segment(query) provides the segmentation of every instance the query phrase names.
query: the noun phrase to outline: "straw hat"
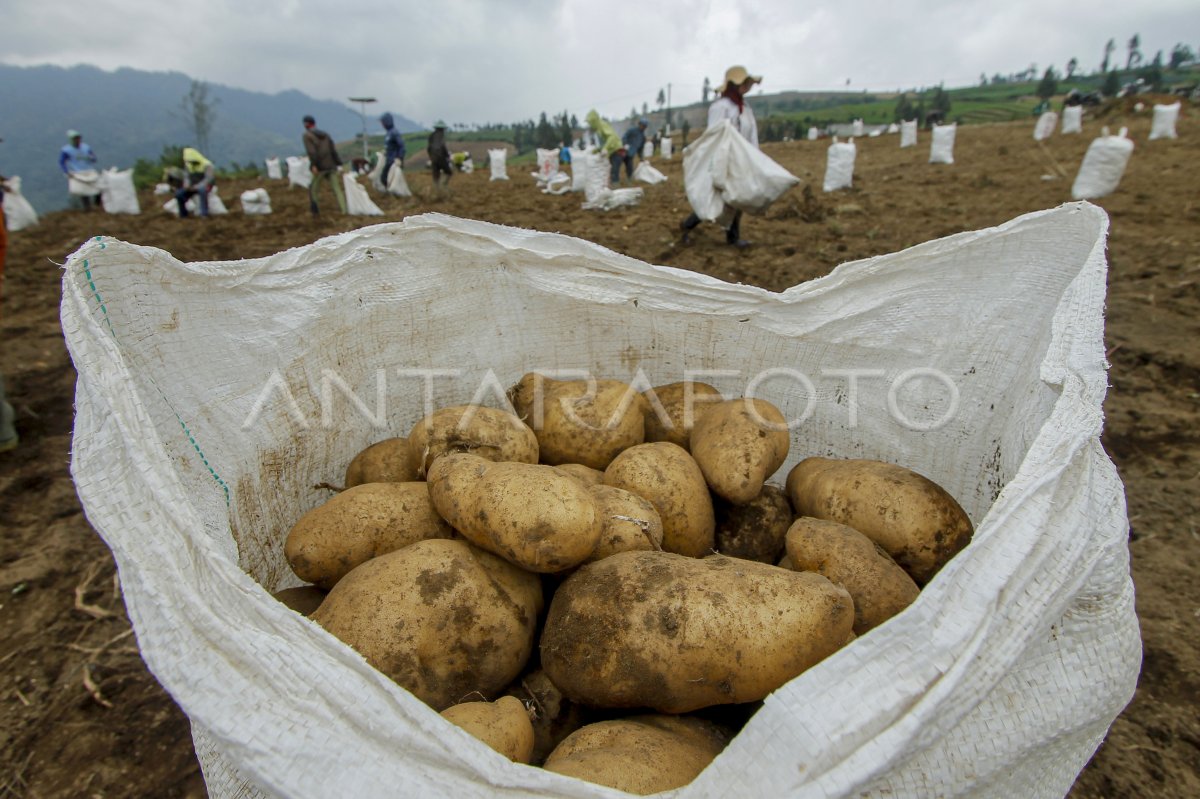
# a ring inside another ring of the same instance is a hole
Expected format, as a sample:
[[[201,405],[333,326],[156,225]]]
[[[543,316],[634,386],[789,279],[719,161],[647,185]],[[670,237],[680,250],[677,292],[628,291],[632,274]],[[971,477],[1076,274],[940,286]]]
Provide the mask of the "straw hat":
[[[725,75],[725,80],[726,84],[733,83],[736,85],[740,85],[749,79],[754,83],[761,83],[763,79],[762,76],[755,76],[750,74],[744,66],[737,65],[729,68]]]

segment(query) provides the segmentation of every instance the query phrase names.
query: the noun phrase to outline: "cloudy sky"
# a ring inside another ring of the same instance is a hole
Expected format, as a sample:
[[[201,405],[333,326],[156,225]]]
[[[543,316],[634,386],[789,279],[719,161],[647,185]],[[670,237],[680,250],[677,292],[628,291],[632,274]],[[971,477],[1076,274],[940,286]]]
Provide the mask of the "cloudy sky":
[[[740,63],[765,76],[764,91],[841,89],[895,90],[944,83],[949,87],[975,83],[980,73],[1011,73],[1035,63],[1040,70],[1076,57],[1085,71],[1097,68],[1107,39],[1117,39],[1116,59],[1124,63],[1127,42],[1136,32],[1147,60],[1181,42],[1200,52],[1200,4],[1195,0],[933,0],[734,0],[707,2],[672,0],[635,4],[574,0],[289,0],[258,2],[243,0],[88,0],[84,3],[0,0],[4,34],[0,62],[18,66],[91,64],[109,70],[124,66],[153,71],[179,71],[204,81],[270,93],[295,88],[321,100],[366,95],[418,122],[507,122],[565,110],[582,117],[590,107],[620,118],[649,102],[670,83],[673,105],[698,102],[705,76],[717,83],[728,66]]]

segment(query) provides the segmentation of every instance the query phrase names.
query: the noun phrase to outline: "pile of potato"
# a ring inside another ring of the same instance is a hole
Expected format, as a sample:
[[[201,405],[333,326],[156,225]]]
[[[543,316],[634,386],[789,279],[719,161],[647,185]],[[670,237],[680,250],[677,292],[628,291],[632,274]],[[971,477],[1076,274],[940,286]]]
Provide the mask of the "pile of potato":
[[[406,437],[387,439],[365,449],[346,468],[345,489],[295,522],[284,547],[288,563],[307,586],[276,595],[362,654],[369,663],[436,710],[510,759],[635,793],[650,794],[687,784],[719,753],[764,696],[908,606],[940,567],[971,540],[972,524],[952,497],[926,478],[893,464],[859,460],[804,459],[789,472],[784,489],[765,483],[786,461],[790,438],[780,410],[762,399],[724,399],[712,385],[681,382],[639,393],[620,381],[559,381],[528,373],[508,393],[516,414],[480,406],[446,407],[417,422]]]

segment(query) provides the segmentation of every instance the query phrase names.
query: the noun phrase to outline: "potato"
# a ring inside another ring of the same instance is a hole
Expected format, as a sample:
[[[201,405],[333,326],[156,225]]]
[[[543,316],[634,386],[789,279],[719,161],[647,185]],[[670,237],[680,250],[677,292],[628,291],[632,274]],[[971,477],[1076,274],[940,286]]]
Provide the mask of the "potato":
[[[605,485],[598,485],[590,488],[591,494],[598,504],[603,526],[599,542],[586,562],[599,560],[622,551],[647,550],[662,550],[663,528],[661,520],[652,503],[630,491]]]
[[[439,514],[471,542],[529,571],[548,573],[561,571],[581,563],[592,554],[600,540],[603,523],[596,500],[580,481],[550,466],[510,462],[494,463],[474,455],[461,453],[444,456],[435,461],[428,475],[431,499]]]
[[[449,721],[463,729],[512,761],[529,764],[534,748],[534,731],[526,706],[518,699],[511,696],[502,696],[493,702],[470,702],[454,705],[442,711],[441,715]]]
[[[713,493],[735,504],[744,504],[758,496],[765,481],[786,461],[790,440],[785,418],[773,404],[761,399],[743,398],[725,401],[707,408],[697,420],[691,432],[690,450]]]
[[[912,579],[880,546],[853,528],[835,522],[803,517],[795,521],[786,534],[786,549],[794,569],[818,573],[846,589],[853,599],[855,614],[854,633],[860,635],[889,619],[915,601],[920,591]]]
[[[685,716],[643,715],[630,718],[604,721],[585,726],[568,737],[548,757],[544,766],[547,770],[640,795],[650,795],[687,785],[724,749],[729,741],[724,732],[710,722]]]
[[[285,557],[297,576],[322,588],[329,589],[354,567],[372,558],[422,540],[433,538],[451,538],[455,532],[439,516],[430,500],[429,489],[424,482],[368,483],[345,490],[303,515],[290,530],[284,545]]]
[[[603,471],[580,464],[568,463],[555,466],[558,470],[577,478],[586,485],[590,487],[596,485],[602,484],[603,480]]]
[[[367,483],[382,482],[410,482],[419,480],[416,464],[411,456],[407,438],[395,437],[386,439],[370,446],[358,453],[351,461],[346,470],[344,481],[344,487],[348,488]]]
[[[684,713],[712,705],[758,701],[842,646],[854,623],[853,605],[848,593],[820,575],[717,555],[699,560],[663,552],[623,552],[582,567],[559,586],[550,605],[540,642],[541,664],[553,682],[572,700],[595,707],[648,707],[664,713]]]
[[[311,615],[325,599],[327,592],[315,586],[307,585],[277,591],[272,596],[292,610],[306,617]]]
[[[720,554],[768,563],[776,563],[783,553],[785,537],[793,519],[792,509],[783,489],[772,485],[764,485],[758,496],[744,504],[735,504],[720,499],[713,501],[716,524],[716,549]]]
[[[629,491],[650,501],[658,513],[663,527],[663,550],[693,557],[701,557],[711,552],[715,543],[715,524],[712,500],[700,468],[686,450],[668,441],[633,446],[619,454],[605,471],[604,484]]]
[[[433,461],[441,455],[454,452],[467,452],[492,461],[538,462],[539,454],[537,439],[533,431],[519,419],[506,411],[475,405],[461,405],[439,409],[416,423],[408,437],[410,455],[416,465],[419,477],[425,477]]]
[[[371,665],[438,711],[478,694],[491,699],[522,671],[533,649],[535,627],[543,604],[539,578],[461,540],[425,540],[373,559],[355,568],[336,584],[311,619],[360,653]]]
[[[536,765],[542,764],[553,749],[565,738],[585,724],[585,715],[581,706],[568,700],[549,678],[542,669],[539,668],[519,678],[506,689],[506,693],[522,701],[529,709],[535,740],[532,756],[528,763]]]
[[[529,372],[509,392],[508,396],[519,417],[532,427],[538,439],[541,462],[552,465],[576,463],[602,471],[622,450],[644,442],[645,399],[627,384],[616,380],[577,381],[560,381]]]
[[[683,381],[656,387],[643,393],[648,405],[645,417],[645,442],[669,441],[686,449],[690,448],[690,435],[695,421],[712,403],[724,401],[718,389],[708,384],[692,381]],[[655,406],[656,401],[666,415],[665,421]]]
[[[841,523],[854,528],[878,544],[921,586],[925,585],[942,566],[969,543],[973,534],[972,523],[958,503],[942,488],[927,478],[903,467],[872,460],[837,460],[813,457],[799,462],[787,476],[786,489],[796,514]]]

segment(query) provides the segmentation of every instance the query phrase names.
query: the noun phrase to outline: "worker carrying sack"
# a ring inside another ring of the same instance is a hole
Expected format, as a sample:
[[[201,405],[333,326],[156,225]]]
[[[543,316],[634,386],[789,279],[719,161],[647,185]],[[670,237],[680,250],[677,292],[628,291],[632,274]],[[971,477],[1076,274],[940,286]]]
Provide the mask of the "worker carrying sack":
[[[712,221],[720,217],[726,206],[750,212],[762,212],[800,180],[744,138],[729,119],[707,128],[701,137],[684,149],[683,160],[685,191],[692,208],[700,219]]]

